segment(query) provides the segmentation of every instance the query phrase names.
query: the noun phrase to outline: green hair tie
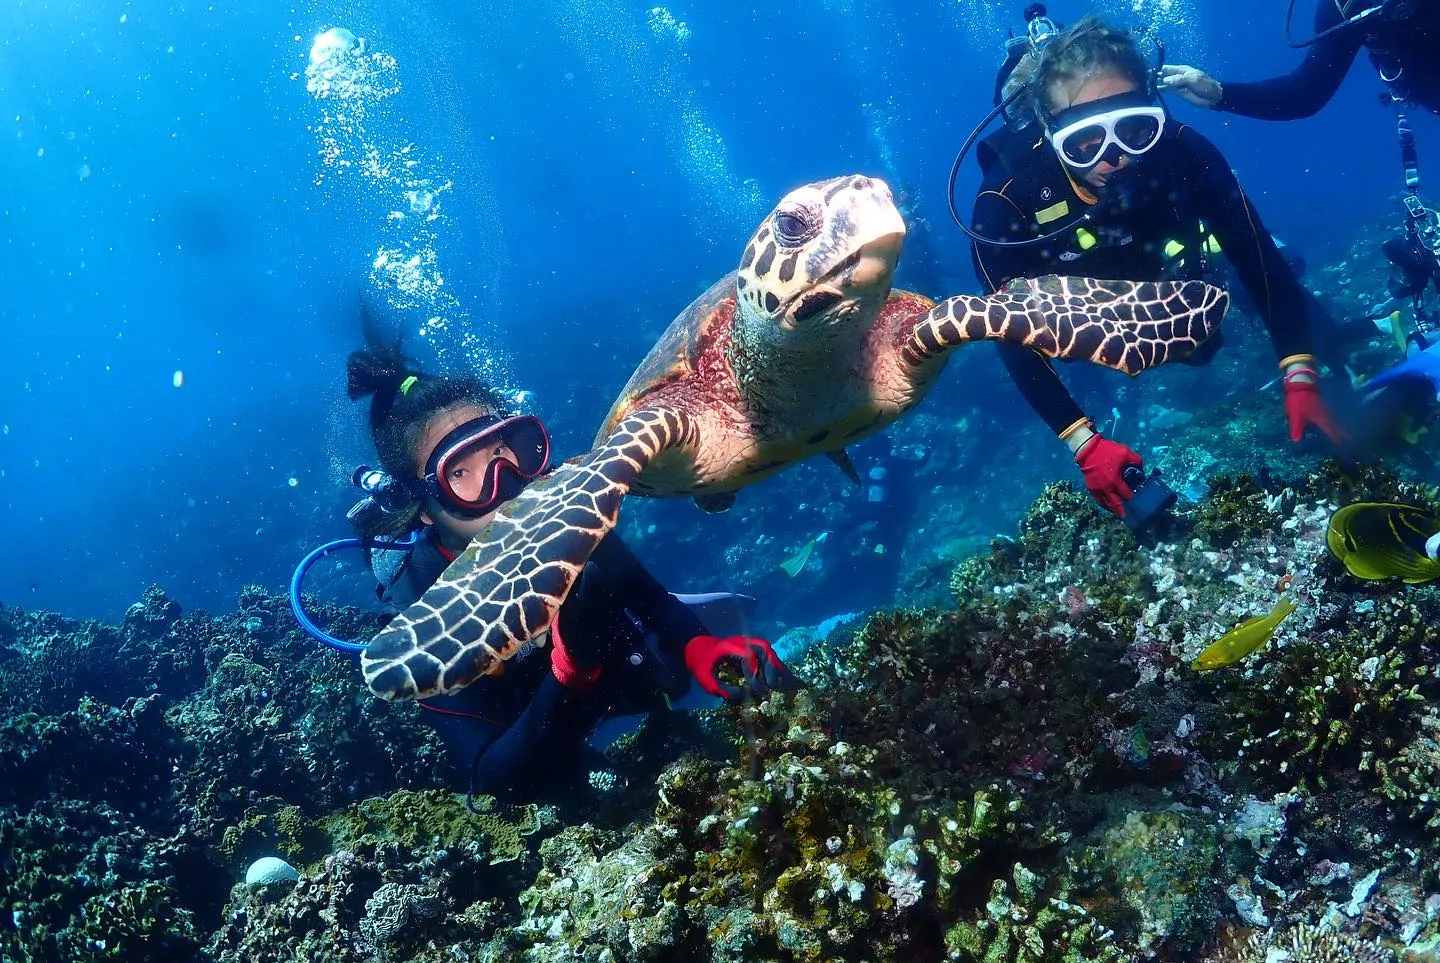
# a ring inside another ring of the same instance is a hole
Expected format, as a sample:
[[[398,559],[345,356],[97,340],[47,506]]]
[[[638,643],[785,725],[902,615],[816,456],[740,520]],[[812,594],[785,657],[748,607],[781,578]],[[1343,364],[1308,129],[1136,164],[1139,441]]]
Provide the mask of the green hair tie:
[[[408,391],[421,379],[416,375],[410,375],[403,380],[399,387],[399,392],[403,395],[408,395]]]

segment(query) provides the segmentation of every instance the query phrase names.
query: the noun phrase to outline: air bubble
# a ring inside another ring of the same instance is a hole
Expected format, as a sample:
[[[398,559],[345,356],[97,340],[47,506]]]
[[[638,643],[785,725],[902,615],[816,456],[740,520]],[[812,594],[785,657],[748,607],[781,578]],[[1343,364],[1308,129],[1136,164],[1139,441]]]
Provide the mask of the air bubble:
[[[332,27],[317,35],[313,43],[309,56],[311,64],[319,66],[333,58],[364,54],[364,42],[348,29],[341,27]]]

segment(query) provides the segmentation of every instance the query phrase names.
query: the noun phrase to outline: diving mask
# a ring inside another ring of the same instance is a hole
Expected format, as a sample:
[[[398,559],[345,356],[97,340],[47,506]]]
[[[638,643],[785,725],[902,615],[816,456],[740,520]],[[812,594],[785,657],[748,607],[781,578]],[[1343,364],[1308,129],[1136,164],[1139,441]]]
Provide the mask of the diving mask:
[[[520,493],[528,483],[548,469],[550,455],[550,438],[542,422],[532,415],[505,417],[488,415],[466,421],[443,437],[430,454],[423,479],[424,490],[452,513],[463,517],[478,518],[491,512]]]
[[[1165,109],[1156,105],[1149,91],[1137,90],[1067,108],[1048,120],[1047,127],[1048,137],[1055,150],[1067,164],[1076,169],[1088,169],[1116,152],[1132,155],[1145,154],[1159,142],[1165,126]]]

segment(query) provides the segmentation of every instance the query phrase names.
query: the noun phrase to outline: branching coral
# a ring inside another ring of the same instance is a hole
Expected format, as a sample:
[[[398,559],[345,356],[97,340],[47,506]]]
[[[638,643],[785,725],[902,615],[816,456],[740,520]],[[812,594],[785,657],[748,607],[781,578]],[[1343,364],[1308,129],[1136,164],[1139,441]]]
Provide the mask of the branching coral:
[[[1395,953],[1377,942],[1349,934],[1301,923],[1279,933],[1269,932],[1254,934],[1231,955],[1212,963],[1271,963],[1278,959],[1294,963],[1395,963]]]
[[[1114,942],[1114,933],[1089,914],[1084,908],[1054,893],[1044,879],[1017,862],[1009,879],[994,878],[982,915],[974,920],[955,923],[944,934],[949,959],[970,963],[1123,963],[1131,957]]]
[[[1426,831],[1440,829],[1440,716],[1433,707],[1428,707],[1419,720],[1409,741],[1391,758],[1376,756],[1373,761],[1374,769],[1381,782],[1381,789],[1385,796],[1403,807],[1414,820],[1422,822]]]
[[[1223,757],[1236,760],[1230,768],[1243,771],[1256,786],[1273,791],[1306,784],[1324,786],[1336,772],[1373,771],[1376,761],[1391,759],[1408,738],[1423,702],[1440,696],[1440,690],[1421,652],[1426,640],[1425,617],[1404,595],[1374,603],[1360,623],[1348,612],[1332,606],[1323,613],[1306,639],[1269,653],[1246,672],[1221,677],[1222,701],[1231,720],[1205,737]]]

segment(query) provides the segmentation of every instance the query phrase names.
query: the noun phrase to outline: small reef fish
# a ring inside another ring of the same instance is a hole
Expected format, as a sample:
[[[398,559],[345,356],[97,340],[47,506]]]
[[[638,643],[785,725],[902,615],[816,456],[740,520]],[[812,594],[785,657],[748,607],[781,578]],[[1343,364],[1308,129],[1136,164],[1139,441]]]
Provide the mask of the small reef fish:
[[[1190,665],[1195,671],[1211,671],[1232,665],[1259,649],[1270,640],[1280,623],[1296,609],[1295,603],[1283,597],[1269,614],[1250,619],[1228,632],[1204,649]]]
[[[1440,519],[1418,507],[1406,504],[1361,502],[1345,506],[1333,514],[1327,527],[1327,545],[1334,556],[1343,563],[1351,574],[1361,579],[1376,580],[1398,577],[1408,584],[1421,584],[1440,577],[1440,560],[1429,556],[1426,545],[1440,530]]]
[[[795,577],[807,566],[817,546],[821,544],[827,539],[829,532],[824,531],[808,542],[792,555],[780,563],[779,567],[790,577]]]

